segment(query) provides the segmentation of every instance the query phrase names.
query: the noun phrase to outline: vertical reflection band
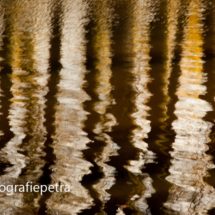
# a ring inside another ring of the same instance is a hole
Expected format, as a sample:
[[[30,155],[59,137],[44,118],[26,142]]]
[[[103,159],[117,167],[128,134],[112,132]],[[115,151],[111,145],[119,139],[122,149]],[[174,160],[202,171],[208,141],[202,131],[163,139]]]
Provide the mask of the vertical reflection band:
[[[51,197],[47,200],[47,209],[50,214],[62,213],[71,214],[76,214],[89,207],[92,205],[92,200],[87,191],[81,184],[80,182],[85,174],[89,174],[91,164],[82,158],[82,150],[86,149],[86,145],[89,141],[83,129],[83,123],[86,119],[87,113],[83,108],[83,102],[89,99],[87,95],[82,88],[84,83],[84,76],[86,71],[84,63],[85,63],[85,33],[84,26],[87,20],[85,18],[88,6],[84,1],[76,0],[72,1],[66,0],[62,2],[62,28],[61,49],[60,51],[62,68],[60,71],[60,78],[58,86],[58,92],[57,96],[58,104],[56,107],[55,124],[56,129],[53,138],[54,142],[53,143],[54,153],[56,157],[55,165],[51,167],[52,171],[51,179],[52,178],[51,184],[69,185],[71,192],[66,193],[60,192],[52,193]]]
[[[132,21],[133,28],[132,29],[133,51],[133,67],[132,71],[131,71],[135,78],[133,85],[134,90],[136,91],[136,95],[134,99],[136,110],[132,115],[136,128],[132,130],[131,140],[133,145],[140,150],[138,160],[131,160],[129,165],[127,167],[128,170],[142,178],[142,185],[139,193],[135,193],[137,194],[132,197],[132,200],[135,200],[135,205],[139,211],[149,214],[150,213],[147,202],[146,198],[149,198],[155,191],[152,185],[152,180],[148,174],[141,171],[144,167],[144,165],[153,161],[155,157],[154,153],[148,150],[148,144],[144,141],[148,136],[151,129],[150,122],[147,118],[149,114],[148,112],[150,108],[146,105],[151,96],[147,86],[150,81],[150,66],[149,62],[151,58],[149,54],[150,50],[150,25],[154,18],[154,13],[152,3],[153,2],[149,0],[145,1],[137,0],[134,1],[134,5]]]
[[[6,185],[9,183],[10,185],[25,184],[27,180],[36,184],[43,173],[41,170],[45,162],[41,157],[44,155],[43,150],[44,138],[46,131],[43,124],[44,120],[44,97],[47,91],[46,87],[48,75],[47,76],[48,62],[49,25],[48,16],[48,1],[39,0],[37,3],[32,1],[27,2],[21,1],[12,1],[11,4],[5,4],[9,24],[7,31],[9,40],[8,49],[8,62],[12,68],[12,73],[10,77],[12,82],[11,91],[13,96],[11,105],[9,111],[10,126],[14,136],[6,145],[2,150],[7,154],[7,158],[12,166],[5,169],[5,174],[1,176],[1,184]],[[29,214],[38,212],[38,201],[40,197],[38,193],[25,193],[19,192],[12,195],[8,195],[1,199],[1,211],[20,212],[29,211]],[[31,15],[29,17],[29,11],[31,11]]]
[[[203,84],[208,78],[204,76],[203,69],[203,62],[202,58],[203,54],[203,22],[202,22],[204,7],[203,3],[199,0],[194,0],[189,3],[187,15],[187,22],[184,29],[184,36],[182,48],[182,58],[180,63],[181,73],[179,80],[180,84],[177,91],[178,101],[175,106],[176,108],[175,113],[178,118],[172,125],[176,133],[175,141],[173,144],[173,152],[171,152],[172,160],[172,164],[169,170],[170,174],[166,179],[174,185],[169,192],[169,197],[165,205],[167,209],[167,214],[179,213],[180,214],[206,214],[209,209],[214,206],[214,201],[215,195],[214,188],[208,185],[203,178],[208,175],[208,170],[214,167],[211,163],[211,157],[205,153],[208,148],[206,144],[209,140],[209,135],[211,131],[212,124],[202,119],[211,108],[209,103],[199,98],[199,96],[206,93],[206,88]]]
[[[97,164],[102,167],[102,169],[104,176],[93,186],[99,194],[99,198],[103,204],[110,199],[110,194],[107,193],[106,190],[110,189],[115,182],[114,171],[115,173],[115,168],[111,166],[106,164],[105,162],[109,161],[109,157],[112,156],[117,155],[117,145],[113,142],[111,137],[106,133],[111,131],[113,126],[116,125],[116,120],[114,116],[110,113],[108,113],[108,109],[114,102],[111,93],[112,87],[110,81],[112,76],[111,65],[111,59],[112,55],[111,51],[111,47],[112,39],[111,41],[112,34],[111,30],[112,26],[112,19],[113,15],[111,5],[112,1],[100,0],[102,1],[92,1],[93,13],[95,27],[92,41],[93,51],[95,59],[95,63],[94,67],[96,71],[96,86],[95,91],[99,99],[99,101],[94,104],[94,109],[99,115],[99,121],[95,125],[93,132],[96,134],[95,139],[96,139],[105,143],[103,150],[100,155],[97,156],[96,161]]]

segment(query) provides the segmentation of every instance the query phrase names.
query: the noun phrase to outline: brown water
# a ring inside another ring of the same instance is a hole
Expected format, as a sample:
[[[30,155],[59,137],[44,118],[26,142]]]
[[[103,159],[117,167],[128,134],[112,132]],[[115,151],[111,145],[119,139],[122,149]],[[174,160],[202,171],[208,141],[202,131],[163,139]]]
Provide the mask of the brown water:
[[[1,0],[0,5],[0,120],[0,185],[25,185],[27,181],[35,185],[47,185],[54,184],[71,186],[71,192],[47,192],[42,195],[35,192],[17,192],[10,195],[5,192],[0,192],[0,214],[5,215],[19,214],[80,215],[156,215],[171,214],[178,215],[215,214],[215,131],[214,127],[215,111],[215,2],[203,0],[74,0]]]

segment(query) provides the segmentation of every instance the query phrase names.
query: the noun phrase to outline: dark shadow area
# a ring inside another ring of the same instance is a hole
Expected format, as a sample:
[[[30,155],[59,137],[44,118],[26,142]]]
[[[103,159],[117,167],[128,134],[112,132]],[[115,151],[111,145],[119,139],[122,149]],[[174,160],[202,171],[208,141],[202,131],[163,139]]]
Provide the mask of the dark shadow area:
[[[84,88],[85,92],[90,96],[91,100],[84,102],[84,110],[89,113],[85,122],[83,123],[85,124],[84,131],[88,134],[87,136],[92,142],[87,144],[88,149],[82,151],[85,159],[94,165],[90,169],[92,173],[83,177],[81,183],[89,192],[91,196],[94,200],[95,205],[91,207],[93,208],[83,210],[80,214],[83,215],[94,214],[99,213],[102,205],[101,201],[99,199],[99,195],[97,191],[92,186],[97,183],[103,176],[102,170],[95,161],[96,157],[102,153],[105,143],[96,139],[96,135],[93,131],[96,125],[100,120],[100,114],[94,110],[94,106],[96,102],[100,102],[98,96],[95,90],[97,86],[96,77],[98,72],[95,67],[95,63],[96,59],[93,47],[93,38],[94,34],[95,24],[92,19],[91,19],[86,28],[87,33],[86,36],[87,41],[87,45],[86,54],[87,52],[86,67],[87,71],[89,71],[85,76],[85,80],[87,84]]]
[[[12,69],[10,63],[9,57],[10,49],[10,23],[8,19],[7,21],[7,15],[4,15],[5,25],[5,29],[2,35],[3,37],[3,43],[2,48],[0,51],[0,57],[3,59],[0,62],[1,72],[0,70],[1,89],[2,93],[1,91],[2,96],[0,98],[0,123],[0,130],[2,131],[3,135],[0,139],[0,149],[4,148],[8,142],[12,139],[14,135],[12,131],[10,130],[11,126],[9,124],[9,112],[11,104],[11,100],[13,96],[11,90],[10,91],[12,84],[10,76],[12,73]],[[4,158],[0,161],[0,174],[4,174],[4,170],[8,167],[13,165],[9,164]]]
[[[174,113],[175,109],[175,105],[178,100],[176,93],[178,86],[178,79],[180,75],[180,68],[179,64],[181,56],[182,27],[182,17],[179,17],[177,29],[181,29],[176,32],[175,46],[173,52],[173,57],[171,60],[171,71],[169,79],[166,77],[167,67],[167,54],[168,50],[167,39],[167,26],[162,23],[167,23],[167,17],[163,18],[153,23],[151,34],[151,42],[152,48],[150,54],[152,58],[150,62],[151,66],[151,70],[150,74],[153,81],[149,85],[149,90],[153,95],[147,106],[151,107],[149,119],[151,123],[152,128],[146,141],[149,145],[148,149],[155,153],[157,157],[154,163],[147,164],[147,165],[143,172],[148,172],[153,181],[153,187],[156,191],[148,200],[148,204],[152,215],[165,214],[165,209],[163,205],[167,200],[169,195],[169,190],[172,185],[165,179],[169,174],[170,161],[171,159],[169,152],[172,151],[172,144],[175,139],[175,133],[172,129],[172,123],[176,118]],[[156,16],[161,17],[161,14],[166,14],[167,6],[165,2],[160,8]],[[164,86],[167,86],[167,92],[164,91]],[[159,33],[159,41],[157,38]]]
[[[58,91],[58,85],[60,77],[59,78],[59,73],[62,67],[60,62],[61,32],[61,18],[62,14],[61,7],[61,1],[53,3],[53,12],[51,29],[51,33],[52,37],[50,43],[51,44],[50,51],[50,57],[49,64],[50,78],[48,82],[48,92],[44,99],[46,99],[45,118],[46,120],[44,124],[46,128],[47,132],[47,139],[44,145],[44,151],[47,155],[43,159],[47,162],[43,168],[43,175],[39,181],[41,185],[49,185],[51,182],[51,178],[52,170],[49,168],[55,163],[56,157],[53,151],[53,146],[52,148],[53,140],[52,136],[55,134],[55,125],[54,127],[56,109],[55,108],[57,104],[57,100],[56,95]],[[42,215],[46,213],[46,200],[51,196],[51,192],[45,192],[39,202],[40,206],[38,213]]]

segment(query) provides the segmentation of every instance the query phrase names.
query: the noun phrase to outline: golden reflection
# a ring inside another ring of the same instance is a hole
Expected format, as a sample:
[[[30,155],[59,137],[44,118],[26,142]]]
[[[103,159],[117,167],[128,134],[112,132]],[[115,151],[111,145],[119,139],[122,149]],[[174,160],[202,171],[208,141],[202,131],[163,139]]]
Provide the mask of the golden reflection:
[[[111,138],[106,132],[112,130],[112,126],[116,125],[116,119],[112,114],[108,113],[107,108],[114,102],[110,94],[112,89],[110,79],[112,75],[111,66],[111,28],[111,23],[113,14],[111,14],[111,9],[110,5],[111,1],[100,0],[102,1],[92,1],[93,13],[95,25],[95,32],[93,35],[93,50],[95,59],[96,81],[96,86],[95,91],[98,96],[99,101],[94,104],[94,109],[99,115],[99,122],[97,122],[93,131],[96,135],[97,139],[105,143],[105,147],[104,147],[102,152],[96,159],[97,164],[102,167],[102,170],[104,175],[102,179],[98,183],[93,186],[99,194],[99,197],[103,204],[110,199],[110,197],[106,190],[111,188],[111,186],[115,183],[115,179],[114,174],[115,168],[108,165],[105,162],[109,161],[109,157],[112,156],[117,155],[117,145],[113,142]]]
[[[164,97],[164,101],[161,105],[163,112],[163,117],[158,120],[162,123],[163,123],[167,120],[168,116],[167,115],[167,106],[170,101],[169,92],[168,93],[169,80],[172,70],[172,63],[174,56],[174,51],[176,44],[176,37],[178,21],[179,10],[180,4],[180,0],[168,0],[167,3],[167,36],[166,41],[167,45],[166,49],[167,49],[166,57],[167,59],[165,67],[165,71],[163,77],[163,84],[162,88]]]
[[[22,150],[25,150],[26,154],[28,157],[27,164],[22,175],[22,179],[35,183],[37,184],[43,173],[42,169],[45,163],[44,159],[41,159],[42,155],[44,158],[45,154],[43,151],[44,144],[46,139],[45,136],[47,132],[44,123],[45,119],[44,118],[45,113],[44,111],[46,99],[44,98],[48,91],[47,84],[49,76],[48,72],[49,64],[49,60],[50,22],[50,15],[49,0],[38,0],[37,2],[31,3],[30,7],[34,8],[34,12],[31,17],[32,21],[32,29],[31,34],[33,49],[31,54],[33,59],[28,58],[33,62],[32,68],[28,70],[30,70],[29,77],[24,78],[25,82],[31,86],[31,90],[27,89],[29,102],[28,107],[27,125],[28,129],[27,135],[24,141],[24,145],[22,146]],[[38,202],[41,196],[34,192],[34,195],[28,194],[24,196],[25,204],[29,206],[35,207],[37,211],[39,207]]]
[[[150,198],[151,194],[155,192],[152,186],[152,180],[147,173],[142,174],[141,170],[146,163],[154,162],[155,154],[148,150],[148,145],[143,139],[147,138],[149,133],[151,129],[150,122],[147,118],[149,109],[151,109],[146,105],[152,95],[148,90],[147,84],[150,82],[150,77],[149,75],[150,67],[149,63],[150,59],[149,51],[150,53],[150,24],[154,18],[154,13],[151,0],[144,1],[140,0],[136,0],[134,3],[134,10],[132,23],[133,25],[132,31],[133,49],[133,67],[132,71],[131,71],[135,78],[133,85],[134,90],[136,91],[136,95],[134,101],[135,106],[136,110],[132,115],[136,128],[132,132],[131,141],[136,148],[140,149],[139,156],[139,160],[134,160],[130,161],[130,165],[126,168],[136,175],[141,175],[142,182],[139,186],[139,192],[130,199],[135,202],[133,206],[137,208],[137,211],[146,213],[148,208],[146,198]]]
[[[81,150],[87,149],[86,145],[89,141],[86,134],[83,130],[83,123],[86,119],[87,112],[83,109],[83,102],[89,99],[86,93],[82,88],[84,83],[84,77],[86,70],[84,65],[85,61],[85,43],[86,45],[84,25],[87,23],[85,18],[88,7],[88,5],[81,0],[75,0],[73,1],[67,0],[62,1],[62,27],[61,48],[60,52],[61,57],[60,61],[63,67],[60,71],[60,78],[58,86],[58,92],[57,96],[58,104],[56,107],[55,125],[56,129],[55,134],[53,137],[54,143],[53,142],[54,153],[56,156],[55,165],[51,167],[53,172],[51,176],[52,180],[51,184],[65,185],[69,185],[71,189],[69,193],[59,192],[52,193],[51,197],[47,201],[48,214],[75,214],[79,213],[83,210],[92,206],[92,199],[85,188],[81,184],[80,182],[83,176],[90,173],[90,163],[82,158],[83,157]]]
[[[168,80],[170,76],[172,68],[172,62],[174,55],[174,51],[176,43],[176,36],[178,24],[178,19],[180,3],[180,0],[168,0],[167,5],[167,64],[166,69],[167,71],[165,80]]]
[[[18,184],[18,178],[20,174],[22,169],[26,166],[25,163],[25,156],[17,152],[20,146],[25,135],[23,127],[24,127],[24,120],[27,109],[23,108],[24,104],[21,99],[25,96],[20,96],[20,100],[16,105],[15,98],[15,91],[21,94],[17,86],[15,88],[15,79],[11,78],[12,83],[13,81],[13,86],[11,90],[13,95],[13,101],[9,113],[11,130],[12,130],[14,134],[14,138],[11,139],[2,150],[6,155],[7,159],[13,166],[5,170],[6,174],[0,177],[1,184],[9,183],[10,184]],[[4,213],[8,210],[15,208],[14,210],[16,211],[18,206],[21,210],[23,207],[23,194],[19,193],[11,196],[4,195],[0,197],[1,203],[1,212]],[[13,44],[15,40],[18,47],[19,41],[19,37],[21,36],[18,32],[17,26],[19,22],[18,21],[19,15],[18,11],[14,14],[12,10],[7,10],[8,8],[6,7],[7,15],[14,21],[10,23],[10,30],[9,35],[10,43]],[[20,58],[17,52],[14,51],[10,45],[10,56],[7,52],[7,56],[11,64],[15,63],[14,62],[11,57],[13,54],[13,59]],[[14,7],[13,9],[14,11],[18,10],[16,6],[14,2],[12,2]],[[13,66],[13,77],[15,72],[15,68]],[[14,31],[15,35],[11,32]],[[7,3],[5,6],[8,6]]]
[[[5,169],[6,174],[1,177],[1,184],[24,184],[27,180],[36,184],[43,173],[42,168],[45,162],[40,156],[44,156],[43,147],[46,131],[44,127],[44,105],[45,101],[44,97],[47,92],[46,86],[48,77],[47,73],[49,53],[48,47],[49,41],[49,18],[48,1],[40,0],[36,2],[32,1],[13,1],[12,4],[6,6],[9,25],[9,55],[8,59],[12,68],[11,80],[12,84],[11,91],[13,96],[11,106],[9,112],[10,126],[15,136],[5,145],[7,146],[1,150],[7,153],[7,159],[13,166]],[[20,212],[28,211],[34,213],[39,209],[38,201],[41,197],[36,193],[15,193],[12,195],[8,195],[1,197],[1,209],[6,213],[4,210],[12,212]],[[19,152],[24,152],[24,155]],[[24,171],[21,177],[22,170]]]
[[[187,20],[184,32],[184,38],[182,46],[182,58],[180,63],[181,71],[181,75],[179,79],[180,85],[177,91],[179,101],[176,104],[175,114],[179,118],[173,122],[173,128],[176,133],[176,138],[173,147],[174,151],[171,153],[172,159],[172,164],[169,170],[170,174],[167,178],[173,185],[169,192],[169,196],[168,200],[165,204],[168,214],[206,214],[208,210],[215,206],[215,195],[214,188],[205,183],[203,179],[204,177],[208,176],[208,170],[214,167],[211,161],[211,157],[205,153],[208,148],[206,144],[209,140],[209,135],[211,130],[212,124],[202,119],[211,108],[209,103],[199,98],[199,96],[206,93],[206,87],[202,85],[206,79],[203,73],[203,62],[202,58],[203,54],[203,21],[202,23],[204,7],[200,0],[192,0],[188,7]]]

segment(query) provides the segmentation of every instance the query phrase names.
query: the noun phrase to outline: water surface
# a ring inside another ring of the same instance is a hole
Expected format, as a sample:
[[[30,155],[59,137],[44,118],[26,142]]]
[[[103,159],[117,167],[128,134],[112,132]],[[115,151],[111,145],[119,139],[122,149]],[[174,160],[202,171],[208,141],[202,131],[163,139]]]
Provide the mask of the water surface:
[[[0,185],[25,185],[27,181],[35,185],[70,185],[71,192],[46,192],[42,195],[35,192],[17,192],[10,196],[5,192],[0,192],[0,214],[33,214],[66,215],[73,214],[90,215],[99,214],[116,215],[215,214],[215,140],[214,136],[215,60],[214,54],[215,48],[215,3],[202,0],[128,0],[124,1],[100,0],[34,0],[1,0],[0,5],[0,161]]]

